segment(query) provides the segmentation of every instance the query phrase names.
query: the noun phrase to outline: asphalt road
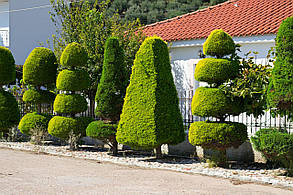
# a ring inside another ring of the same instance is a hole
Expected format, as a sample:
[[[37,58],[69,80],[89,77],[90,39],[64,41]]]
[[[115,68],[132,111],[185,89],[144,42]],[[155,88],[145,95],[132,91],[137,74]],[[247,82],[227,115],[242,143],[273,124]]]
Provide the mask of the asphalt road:
[[[117,194],[121,195],[126,194],[185,194],[217,194],[233,195],[240,194],[261,194],[265,195],[274,194],[293,194],[293,191],[268,186],[237,182],[233,181],[205,176],[187,174],[169,171],[156,170],[133,167],[121,166],[108,163],[101,163],[94,161],[81,160],[77,159],[45,155],[4,149],[0,149],[0,194],[96,194]]]

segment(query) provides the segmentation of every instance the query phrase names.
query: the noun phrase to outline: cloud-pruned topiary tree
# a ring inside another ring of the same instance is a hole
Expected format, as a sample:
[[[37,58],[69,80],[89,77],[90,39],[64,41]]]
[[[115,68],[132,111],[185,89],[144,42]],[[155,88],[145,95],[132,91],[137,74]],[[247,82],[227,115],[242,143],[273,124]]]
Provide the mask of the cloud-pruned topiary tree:
[[[195,72],[195,79],[202,82],[206,82],[210,84],[210,87],[199,87],[196,91],[192,101],[192,114],[197,116],[206,117],[216,117],[220,122],[202,121],[191,124],[189,131],[189,140],[192,145],[201,146],[204,148],[217,150],[221,152],[223,158],[217,163],[226,163],[222,160],[226,159],[226,149],[230,147],[238,147],[247,140],[247,127],[243,124],[239,123],[227,122],[225,120],[227,116],[240,114],[241,110],[238,103],[232,100],[218,87],[227,80],[236,77],[239,71],[239,63],[228,58],[224,58],[224,57],[235,53],[235,44],[231,36],[226,33],[222,30],[215,30],[210,35],[204,44],[204,54],[208,56],[214,56],[217,58],[207,58],[200,61],[196,67]]]
[[[95,99],[97,103],[96,111],[96,115],[102,119],[104,124],[100,122],[95,121],[90,124],[87,129],[87,135],[91,137],[100,139],[108,142],[111,147],[113,154],[117,156],[118,150],[118,144],[116,140],[116,132],[117,124],[119,120],[122,110],[123,102],[125,95],[126,89],[128,82],[128,75],[124,58],[124,52],[121,46],[120,46],[118,38],[114,37],[111,37],[107,39],[105,46],[104,61],[102,75],[98,87]]]
[[[35,126],[42,127],[40,129],[45,131],[48,124],[48,120],[45,120],[45,116],[41,115],[42,113],[41,105],[45,103],[48,104],[52,104],[55,98],[55,94],[49,91],[48,88],[52,87],[56,81],[57,69],[57,60],[55,54],[50,49],[42,47],[36,47],[30,54],[26,60],[23,67],[23,78],[24,84],[32,86],[32,88],[26,90],[23,96],[23,101],[30,104],[37,105],[37,113],[31,113],[22,118],[19,125],[19,129],[23,134],[32,135],[28,128],[33,129],[38,127]],[[40,88],[46,88],[46,91]],[[39,123],[44,122],[44,125]],[[22,125],[24,124],[31,124],[29,125]],[[35,116],[39,114],[41,116]],[[42,118],[42,120],[38,119]]]
[[[281,24],[277,34],[276,41],[276,59],[272,73],[272,75],[267,93],[267,98],[269,107],[273,108],[278,113],[282,115],[289,115],[292,119],[293,105],[293,77],[292,79],[293,71],[293,17],[290,17],[285,20]]]
[[[61,56],[60,63],[65,69],[61,71],[58,75],[56,83],[57,90],[64,93],[58,94],[55,99],[54,104],[54,111],[60,116],[56,116],[51,119],[48,125],[48,131],[51,135],[66,141],[70,140],[69,141],[71,149],[77,149],[77,142],[79,138],[86,135],[86,127],[92,120],[91,118],[81,117],[76,117],[77,113],[84,112],[88,109],[88,105],[86,99],[81,95],[75,92],[81,92],[89,87],[90,82],[88,73],[80,70],[80,68],[86,64],[87,60],[87,54],[84,49],[80,44],[74,42],[66,46]]]
[[[157,37],[148,37],[143,43],[136,55],[129,86],[128,86],[120,120],[119,123],[117,133],[117,142],[136,148],[152,149],[156,148],[157,157],[161,157],[161,144],[177,144],[183,141],[185,137],[182,116],[179,109],[179,101],[172,74],[167,44],[161,39]]]
[[[10,50],[4,47],[0,46],[0,133],[4,134],[4,136],[7,136],[7,134],[10,128],[17,124],[18,124],[20,118],[20,114],[17,101],[16,100],[14,96],[8,92],[4,91],[3,86],[15,81],[16,72],[15,69],[15,63],[14,58]]]

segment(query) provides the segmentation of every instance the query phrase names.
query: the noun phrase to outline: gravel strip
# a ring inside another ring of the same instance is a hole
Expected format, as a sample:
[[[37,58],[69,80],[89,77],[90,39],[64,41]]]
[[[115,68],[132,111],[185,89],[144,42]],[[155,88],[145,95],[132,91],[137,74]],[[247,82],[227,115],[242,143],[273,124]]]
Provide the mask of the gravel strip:
[[[276,186],[285,187],[293,190],[293,178],[288,177],[284,176],[279,176],[285,173],[285,169],[280,168],[276,169],[257,169],[257,167],[251,167],[248,169],[244,169],[240,167],[231,169],[219,168],[208,168],[208,163],[201,163],[193,159],[183,159],[179,161],[173,161],[157,160],[152,157],[141,155],[130,156],[120,157],[114,157],[107,154],[107,152],[77,151],[69,151],[67,146],[38,146],[31,144],[27,142],[20,143],[16,142],[0,142],[0,148],[7,148],[26,151],[31,151],[35,152],[61,156],[72,157],[82,159],[94,160],[104,162],[108,162],[118,164],[120,165],[135,166],[146,168],[151,168],[158,169],[169,170],[187,173],[200,174],[209,176],[213,176],[235,180],[247,182],[253,182],[265,184],[270,184]]]

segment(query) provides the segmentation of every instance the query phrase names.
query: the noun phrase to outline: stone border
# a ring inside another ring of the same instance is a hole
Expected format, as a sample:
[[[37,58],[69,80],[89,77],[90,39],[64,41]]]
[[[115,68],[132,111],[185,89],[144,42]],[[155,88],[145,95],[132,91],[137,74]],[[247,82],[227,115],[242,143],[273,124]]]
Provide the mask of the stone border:
[[[125,157],[116,157],[108,155],[107,152],[74,151],[69,151],[66,146],[37,146],[26,142],[22,143],[12,142],[0,142],[0,148],[11,149],[34,152],[48,154],[58,156],[71,157],[80,159],[93,160],[103,162],[107,162],[117,164],[119,165],[134,166],[145,168],[159,169],[164,170],[168,170],[185,173],[206,175],[207,176],[211,176],[233,180],[236,180],[244,182],[252,182],[262,184],[269,184],[278,187],[284,187],[288,189],[293,190],[293,178],[282,176],[276,176],[276,174],[281,173],[285,171],[284,169],[262,170],[252,170],[235,169],[213,168],[208,168],[208,163],[201,163],[196,161],[192,159],[187,159],[180,162],[166,162],[158,160],[154,162],[150,162],[155,158],[144,157],[146,156],[132,157],[127,156]]]

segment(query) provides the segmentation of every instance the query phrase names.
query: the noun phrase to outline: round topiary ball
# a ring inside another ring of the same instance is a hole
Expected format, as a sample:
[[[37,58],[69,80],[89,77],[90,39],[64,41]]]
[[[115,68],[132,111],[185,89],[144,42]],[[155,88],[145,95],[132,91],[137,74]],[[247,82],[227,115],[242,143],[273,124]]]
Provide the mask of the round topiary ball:
[[[61,65],[65,67],[71,68],[83,66],[87,63],[88,56],[85,50],[80,44],[74,42],[67,45],[67,46],[64,50],[61,56],[60,61]]]
[[[236,48],[235,45],[235,44],[231,36],[222,30],[220,29],[219,29],[211,32],[211,33],[207,39],[203,46],[203,51],[205,55],[211,56],[215,56],[219,58],[221,58],[224,56],[229,55],[234,53]]]
[[[248,140],[247,129],[246,125],[242,124],[243,123],[227,122],[222,123],[216,122],[207,122],[201,121],[192,123],[189,130],[189,134],[188,138],[190,143],[195,146],[200,146],[204,148],[213,149],[223,150],[230,147],[234,147],[237,148],[247,140]]]
[[[8,49],[4,47],[0,46],[0,85],[5,85],[15,81],[16,75],[15,65],[15,61],[13,56],[9,49]]]
[[[112,136],[112,137],[115,136],[117,129],[118,125],[116,124],[112,124],[106,123],[103,121],[94,121],[90,123],[86,129],[86,135],[93,138],[102,139],[106,139]]]
[[[89,75],[86,71],[82,70],[73,70],[75,71],[69,70],[62,70],[58,75],[56,84],[57,90],[70,91],[81,91],[86,89],[89,88],[90,83],[90,79]]]
[[[41,47],[36,47],[30,54],[26,60],[23,67],[23,80],[25,84],[30,84],[36,86],[45,86],[49,84],[55,83],[57,72],[57,60],[55,54],[50,49]]]
[[[232,79],[236,77],[238,75],[239,71],[239,63],[225,59],[224,59],[205,58],[205,59],[200,60],[196,66],[194,75],[196,80],[209,83],[210,84],[217,83],[215,84],[220,84],[228,80],[228,79]]]
[[[47,103],[49,104],[54,102],[56,95],[53,93],[49,91],[45,90],[40,90],[30,89],[26,91],[25,92],[23,95],[23,100],[24,102],[28,102],[36,104]]]
[[[221,90],[217,88],[211,88],[201,87],[196,90],[196,91],[193,97],[192,102],[192,114],[198,116],[204,117],[208,117],[212,116],[213,117],[220,118],[230,111],[231,109],[231,101],[226,97],[225,93]]]
[[[55,99],[54,104],[54,111],[61,114],[76,114],[81,112],[85,112],[88,108],[88,106],[87,102],[85,98],[78,94],[58,94]]]
[[[28,135],[31,135],[31,130],[35,128],[47,129],[49,120],[50,120],[51,116],[48,116],[35,113],[28,113],[21,119],[18,127],[21,133]]]
[[[55,137],[65,140],[67,140],[69,137],[70,132],[72,132],[75,134],[77,133],[75,132],[80,132],[80,125],[78,120],[73,118],[57,116],[54,116],[49,122],[48,126],[48,130],[49,134]],[[85,132],[85,129],[84,130]]]
[[[0,131],[5,132],[6,132],[12,127],[15,125],[17,125],[20,119],[20,113],[19,109],[18,104],[14,96],[6,91],[0,90]]]

